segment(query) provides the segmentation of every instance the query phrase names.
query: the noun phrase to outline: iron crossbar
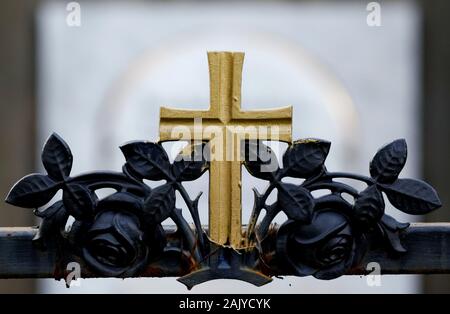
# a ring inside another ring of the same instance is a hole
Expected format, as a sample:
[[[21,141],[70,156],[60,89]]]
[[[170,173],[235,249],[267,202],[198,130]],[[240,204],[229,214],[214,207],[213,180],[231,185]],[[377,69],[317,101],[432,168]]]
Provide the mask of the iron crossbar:
[[[450,273],[450,223],[413,223],[410,227],[402,232],[401,236],[403,244],[407,248],[407,252],[400,254],[393,254],[382,248],[370,249],[360,263],[349,271],[347,275],[368,275],[372,270],[367,268],[368,263],[375,262],[380,265],[381,274],[439,274]],[[58,262],[56,246],[52,243],[47,243],[47,249],[43,250],[37,247],[31,241],[36,234],[38,229],[34,227],[2,227],[0,231],[0,278],[58,278],[59,269],[65,267]],[[171,266],[161,265],[164,270],[143,273],[142,277],[184,276],[187,272],[176,265]],[[82,269],[81,276],[85,278],[92,277],[99,277],[99,275],[87,272]],[[166,232],[171,233],[175,230],[175,226],[164,226]],[[65,256],[64,260],[70,260],[72,256]],[[290,275],[288,272],[276,275]],[[168,241],[176,241],[174,237]]]

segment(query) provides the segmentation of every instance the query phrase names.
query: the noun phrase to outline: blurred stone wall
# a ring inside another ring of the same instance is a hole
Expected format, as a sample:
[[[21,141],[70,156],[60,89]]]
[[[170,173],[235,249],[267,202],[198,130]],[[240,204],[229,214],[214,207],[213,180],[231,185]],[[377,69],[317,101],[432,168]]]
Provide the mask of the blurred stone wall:
[[[35,162],[35,112],[34,79],[33,23],[33,13],[36,1],[28,0],[3,0],[0,4],[0,147],[0,200],[4,199],[12,184],[23,175],[33,171]],[[28,226],[33,224],[33,216],[30,210],[15,208],[2,202],[0,206],[0,226]],[[0,293],[33,292],[35,288],[34,280],[14,280],[0,280]]]

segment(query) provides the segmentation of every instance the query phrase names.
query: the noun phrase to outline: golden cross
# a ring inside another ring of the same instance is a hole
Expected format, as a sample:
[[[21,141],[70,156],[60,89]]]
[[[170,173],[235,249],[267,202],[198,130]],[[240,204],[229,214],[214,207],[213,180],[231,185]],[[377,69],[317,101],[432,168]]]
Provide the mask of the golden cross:
[[[240,145],[240,139],[247,138],[262,140],[277,140],[291,143],[292,110],[291,106],[274,109],[241,111],[241,87],[244,53],[238,52],[208,52],[210,83],[210,110],[186,110],[161,107],[160,114],[160,141],[180,140],[184,136],[179,132],[175,132],[181,126],[188,128],[193,135],[197,132],[198,139],[216,141],[214,145],[216,156],[210,161],[209,196],[209,236],[212,241],[222,245],[229,245],[237,249],[244,245],[241,222],[241,171],[242,163],[240,158],[229,158],[231,149],[239,153]],[[272,132],[258,132],[249,135],[249,129],[258,130],[262,128],[278,129],[278,133],[273,136]],[[201,128],[195,127],[194,119],[201,118]],[[228,158],[220,158],[225,153]],[[234,141],[236,135],[239,140]],[[224,139],[224,133],[228,134]]]

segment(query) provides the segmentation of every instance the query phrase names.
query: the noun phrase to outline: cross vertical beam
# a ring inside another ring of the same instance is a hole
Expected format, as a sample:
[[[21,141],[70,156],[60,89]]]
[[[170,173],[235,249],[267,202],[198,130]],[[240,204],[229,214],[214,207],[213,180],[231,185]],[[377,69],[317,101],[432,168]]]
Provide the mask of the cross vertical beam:
[[[226,126],[222,130],[222,138],[216,147],[221,144],[221,153],[214,155],[219,159],[210,163],[210,193],[209,198],[210,204],[209,219],[210,233],[209,235],[212,240],[220,244],[230,244],[237,247],[240,245],[241,237],[241,203],[240,180],[240,164],[238,164],[239,170],[239,175],[233,171],[233,161],[227,160],[227,153],[230,148],[231,143],[227,143],[226,136]],[[235,96],[236,85],[240,86],[240,80],[235,80],[241,76],[239,72],[239,63],[242,70],[243,53],[209,52],[208,58],[210,73],[210,105],[211,111],[215,111],[215,116],[225,125],[230,122],[232,113],[233,99]],[[235,76],[235,69],[238,73]]]

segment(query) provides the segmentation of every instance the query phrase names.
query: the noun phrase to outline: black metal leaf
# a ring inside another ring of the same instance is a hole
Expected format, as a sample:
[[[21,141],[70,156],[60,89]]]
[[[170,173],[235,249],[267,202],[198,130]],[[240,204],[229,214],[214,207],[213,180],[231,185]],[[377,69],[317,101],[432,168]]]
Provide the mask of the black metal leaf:
[[[205,144],[200,144],[190,145],[181,152],[178,155],[174,161],[172,170],[175,177],[178,181],[190,181],[198,179],[208,168],[208,163],[203,153]]]
[[[396,180],[399,174],[403,168],[406,162],[407,156],[407,145],[405,139],[398,139],[389,144],[388,144],[383,147],[376,153],[374,157],[370,163],[370,173],[372,177],[379,182],[384,183],[391,183]]]
[[[244,150],[244,164],[246,168],[252,176],[262,179],[267,180],[273,179],[273,175],[279,168],[278,162],[276,156],[273,152],[270,147],[262,143],[262,141],[258,141],[246,140],[243,148]]]
[[[400,232],[408,227],[409,227],[409,223],[401,223],[397,221],[392,217],[388,215],[383,215],[383,216],[379,224],[382,233],[385,239],[393,250],[399,253],[403,253],[407,251],[405,247],[402,245],[400,237]]]
[[[368,228],[375,225],[380,220],[384,213],[385,206],[384,201],[382,194],[378,189],[375,184],[368,187],[360,193],[360,195],[356,198],[353,209],[354,213],[353,212],[354,217],[359,224],[363,227]]]
[[[408,251],[407,250],[403,245],[400,240],[399,233],[388,229],[384,229],[384,235],[387,242],[393,251],[400,253],[404,253]]]
[[[281,210],[283,210],[289,218],[294,220],[301,221],[310,222],[312,218],[312,214],[314,206],[314,200],[310,192],[304,188],[291,184],[285,183],[281,183],[278,189],[278,204]]]
[[[423,181],[411,179],[398,179],[392,184],[378,184],[383,189],[392,205],[398,209],[406,213],[416,215],[425,214],[433,210],[438,208],[442,205],[437,193],[433,187]]]
[[[36,209],[34,212],[34,213],[37,217],[44,218],[48,218],[54,215],[58,212],[64,208],[63,203],[62,201],[57,201],[59,202],[56,202],[44,210],[40,210]]]
[[[88,219],[93,217],[96,201],[94,194],[89,190],[83,186],[75,183],[65,185],[67,186],[64,189],[63,196],[63,200],[64,206],[69,214],[76,218],[81,220]]]
[[[381,221],[385,227],[390,229],[391,230],[395,231],[399,230],[403,230],[409,227],[410,225],[410,223],[406,223],[398,222],[397,220],[390,216],[386,214],[385,213],[382,217]]]
[[[150,196],[145,200],[144,205],[144,211],[146,215],[146,220],[152,224],[159,223],[163,221],[169,217],[171,213],[175,206],[175,191],[172,186],[167,183],[152,190]]]
[[[48,139],[43,149],[41,157],[44,166],[49,176],[55,180],[60,181],[64,180],[65,178],[69,176],[72,166],[73,161],[73,157],[70,149],[66,142],[57,134],[53,133]]]
[[[41,248],[45,248],[45,239],[53,237],[59,233],[64,229],[67,219],[69,215],[66,211],[63,205],[62,201],[58,201],[43,212],[35,215],[43,218],[43,219],[36,234],[33,239],[33,244]]]
[[[132,172],[138,175],[142,178],[153,180],[169,179],[170,163],[167,154],[160,144],[148,142],[131,142],[120,147],[127,161],[126,166],[131,168]]]
[[[320,169],[321,169],[327,156],[328,155],[331,143],[327,141],[319,139],[301,139],[303,140],[296,141],[288,148],[283,157],[283,166],[286,170],[287,168],[286,175],[295,177],[306,178],[315,173]]]
[[[13,186],[6,199],[6,202],[16,206],[28,208],[36,208],[47,204],[52,198],[58,190],[60,185],[46,175],[38,174],[31,174],[23,178]]]

